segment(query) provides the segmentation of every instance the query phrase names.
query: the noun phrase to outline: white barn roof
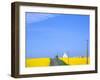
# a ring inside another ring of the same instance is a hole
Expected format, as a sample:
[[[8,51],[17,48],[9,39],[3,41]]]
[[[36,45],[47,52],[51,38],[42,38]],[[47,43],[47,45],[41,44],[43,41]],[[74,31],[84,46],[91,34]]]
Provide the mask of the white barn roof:
[[[64,51],[63,57],[66,58],[68,57],[67,53],[65,52]]]

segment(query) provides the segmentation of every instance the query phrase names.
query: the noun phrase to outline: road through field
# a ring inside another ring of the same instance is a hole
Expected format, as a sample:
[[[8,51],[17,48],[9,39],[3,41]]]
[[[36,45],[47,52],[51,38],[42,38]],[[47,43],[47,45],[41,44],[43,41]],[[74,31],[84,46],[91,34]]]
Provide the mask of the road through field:
[[[61,65],[66,65],[66,63],[56,58],[51,58],[50,62],[50,66],[54,66]]]

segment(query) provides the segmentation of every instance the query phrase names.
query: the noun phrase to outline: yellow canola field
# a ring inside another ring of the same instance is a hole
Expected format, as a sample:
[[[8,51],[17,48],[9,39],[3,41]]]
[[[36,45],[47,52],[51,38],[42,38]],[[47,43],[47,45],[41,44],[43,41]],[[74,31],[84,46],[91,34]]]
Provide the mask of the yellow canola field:
[[[26,61],[26,67],[39,67],[46,66],[50,66],[50,58],[27,58]],[[68,58],[58,58],[67,64],[69,64],[69,66],[76,65],[82,65],[87,64],[87,58],[85,57],[72,57]],[[90,58],[88,58],[88,65],[90,62]]]
[[[27,58],[26,61],[26,67],[34,67],[39,66],[37,67],[42,66],[49,66],[50,62],[50,58]]]
[[[87,58],[85,57],[73,57],[69,58],[61,58],[59,59],[63,61],[67,64],[72,65],[78,65],[87,64]],[[88,58],[88,65],[90,62],[90,58]]]

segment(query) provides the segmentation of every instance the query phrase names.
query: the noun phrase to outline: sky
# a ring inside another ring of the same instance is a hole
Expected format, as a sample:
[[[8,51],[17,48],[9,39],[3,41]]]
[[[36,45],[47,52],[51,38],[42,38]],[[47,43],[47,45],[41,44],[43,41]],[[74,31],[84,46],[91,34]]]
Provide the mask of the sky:
[[[26,33],[25,31],[26,37],[26,58],[34,58],[47,57],[54,58],[57,54],[60,57],[62,57],[64,52],[66,52],[69,57],[84,56],[86,56],[87,43],[87,39],[89,43],[89,17],[90,19],[89,15],[67,14],[58,14],[46,13],[42,13],[26,12],[25,18],[26,22]]]

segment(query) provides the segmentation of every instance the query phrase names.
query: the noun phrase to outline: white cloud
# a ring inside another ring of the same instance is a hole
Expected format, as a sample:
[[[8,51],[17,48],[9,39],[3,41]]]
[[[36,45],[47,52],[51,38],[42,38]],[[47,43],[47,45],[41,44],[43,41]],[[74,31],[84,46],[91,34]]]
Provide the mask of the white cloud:
[[[55,17],[55,15],[51,14],[45,14],[41,13],[43,14],[39,13],[27,13],[27,23],[32,23],[39,22],[45,20],[49,18]]]

